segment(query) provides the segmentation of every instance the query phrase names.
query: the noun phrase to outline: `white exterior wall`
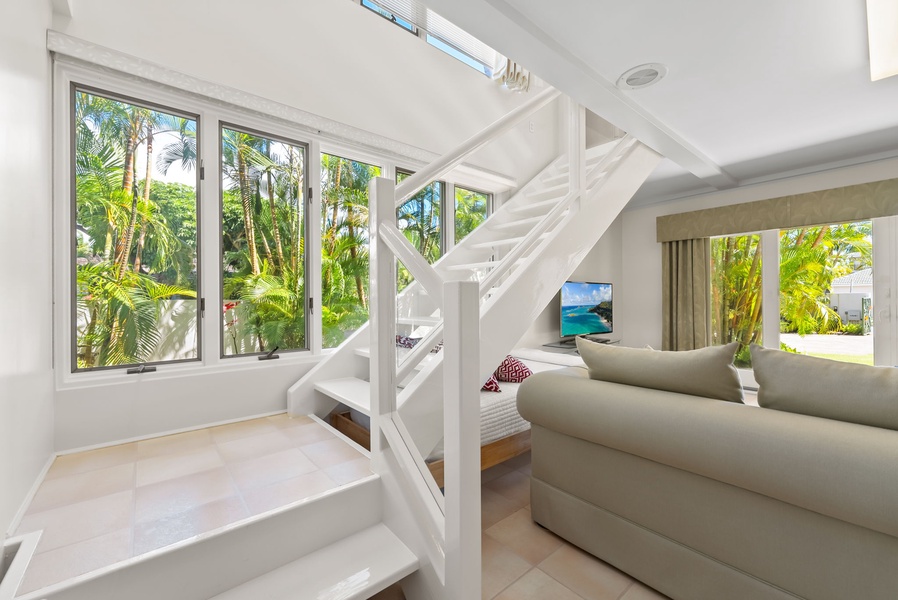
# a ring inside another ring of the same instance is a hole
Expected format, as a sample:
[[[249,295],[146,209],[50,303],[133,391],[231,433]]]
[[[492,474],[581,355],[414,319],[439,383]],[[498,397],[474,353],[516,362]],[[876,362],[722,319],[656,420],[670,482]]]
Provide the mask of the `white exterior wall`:
[[[31,2],[0,2],[0,169],[0,255],[4,256],[3,275],[6,289],[0,296],[0,313],[3,317],[0,333],[4,342],[0,347],[0,531],[6,531],[27,494],[52,455],[53,398],[51,312],[52,265],[50,150],[50,79],[49,58],[45,49],[45,31],[51,21],[49,1],[37,0]]]
[[[615,330],[620,323],[623,345],[637,347],[648,345],[659,349],[661,341],[661,246],[656,240],[656,218],[659,216],[834,188],[891,178],[898,172],[898,160],[892,159],[863,165],[832,170],[783,180],[697,196],[625,211],[621,216],[622,230],[620,252],[622,260],[622,285],[615,288]]]

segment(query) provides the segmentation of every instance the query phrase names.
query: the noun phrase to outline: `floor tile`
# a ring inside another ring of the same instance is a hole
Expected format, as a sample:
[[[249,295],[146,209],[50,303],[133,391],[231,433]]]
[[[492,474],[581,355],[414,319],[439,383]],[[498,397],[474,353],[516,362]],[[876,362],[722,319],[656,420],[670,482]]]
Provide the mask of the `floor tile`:
[[[226,468],[222,467],[137,488],[136,497],[135,519],[138,523],[160,519],[183,512],[201,505],[237,495],[238,489]]]
[[[316,422],[311,418],[307,416],[300,416],[292,417],[285,413],[266,417],[267,421],[279,428],[287,428],[314,423]]]
[[[532,569],[494,598],[500,600],[583,600],[578,595],[538,569]]]
[[[254,459],[229,464],[228,468],[239,488],[244,492],[314,471],[317,469],[310,459],[302,452],[294,447],[290,449]]]
[[[317,422],[309,420],[311,422],[283,429],[283,431],[292,441],[297,446],[301,446],[323,441],[334,440],[335,436],[329,429]]]
[[[217,444],[218,452],[226,462],[236,462],[256,458],[292,448],[293,444],[288,436],[279,430],[274,432],[251,436]]]
[[[337,483],[332,480],[322,471],[313,471],[313,472],[275,483],[271,485],[245,492],[243,496],[250,514],[255,515],[321,494],[337,487]]]
[[[214,441],[219,444],[255,435],[274,432],[278,429],[274,424],[267,419],[263,418],[244,421],[213,427],[208,430]]]
[[[484,484],[497,478],[512,472],[513,469],[500,463],[481,472],[481,484]]]
[[[104,535],[130,527],[133,517],[134,493],[131,489],[126,491],[27,515],[22,521],[17,530],[19,534],[43,530],[36,552],[44,552]]]
[[[187,453],[209,447],[212,443],[212,438],[208,429],[192,431],[139,441],[137,445],[139,458],[146,458],[168,454]]]
[[[482,538],[482,599],[487,600],[491,599],[531,569],[531,565],[511,550],[489,536],[484,534]]]
[[[137,460],[137,443],[128,443],[84,452],[80,452],[59,456],[55,459],[47,474],[46,479],[53,479],[67,475],[78,474],[98,469],[123,465]]]
[[[609,565],[587,553],[565,542],[560,548],[539,564],[541,570],[587,600],[618,600],[624,591],[633,583],[633,579]]]
[[[300,446],[300,450],[313,461],[317,467],[323,469],[346,462],[356,460],[364,455],[341,439],[333,438],[333,439]]]
[[[346,462],[324,469],[325,473],[335,482],[339,485],[344,485],[372,475],[370,467],[370,459],[366,457]]]
[[[620,600],[668,600],[670,599],[651,588],[639,582],[634,582],[633,584],[621,598]]]
[[[131,555],[131,530],[128,528],[99,537],[35,555],[29,565],[19,590],[19,594],[30,592],[98,569],[128,559]]]
[[[498,494],[486,488],[481,488],[481,528],[485,530],[514,513],[519,509],[513,502]]]
[[[522,508],[530,503],[530,477],[518,471],[512,471],[507,474],[503,475],[484,484],[484,487],[502,496],[511,501],[520,508]]]
[[[533,522],[529,511],[521,509],[486,530],[486,534],[508,547],[532,565],[537,565],[565,543],[562,539]]]
[[[211,502],[161,519],[136,523],[134,531],[134,544],[133,555],[137,556],[181,541],[244,519],[250,516],[242,498],[238,496],[223,499]]]
[[[33,499],[28,509],[27,514],[39,512],[69,504],[73,504],[100,497],[132,489],[135,481],[135,463],[127,463],[121,465],[97,469],[81,473],[63,476],[43,481]]]
[[[137,486],[142,486],[160,482],[224,466],[224,462],[214,446],[210,446],[188,453],[181,453],[169,454],[142,459],[136,462]]]

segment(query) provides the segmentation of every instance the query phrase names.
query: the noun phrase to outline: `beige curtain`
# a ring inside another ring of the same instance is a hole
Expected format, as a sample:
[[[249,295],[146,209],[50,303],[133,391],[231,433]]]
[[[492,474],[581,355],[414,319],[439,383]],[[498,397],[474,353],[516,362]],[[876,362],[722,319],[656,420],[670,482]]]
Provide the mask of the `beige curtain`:
[[[663,312],[662,325],[662,350],[688,350],[709,346],[711,335],[710,301],[711,255],[710,237],[666,242],[662,243],[662,308]]]

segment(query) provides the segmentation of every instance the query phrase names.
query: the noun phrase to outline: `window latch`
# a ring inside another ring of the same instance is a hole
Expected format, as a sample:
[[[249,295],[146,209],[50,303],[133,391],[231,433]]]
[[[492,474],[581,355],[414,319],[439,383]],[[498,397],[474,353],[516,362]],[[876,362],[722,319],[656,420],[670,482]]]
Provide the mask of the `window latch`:
[[[126,374],[139,374],[151,372],[156,372],[156,366],[147,366],[146,364],[142,364],[132,368],[127,369]]]
[[[275,354],[279,347],[275,346],[272,350],[264,355],[259,356],[258,358],[260,361],[265,360],[271,360],[280,359],[279,355]]]

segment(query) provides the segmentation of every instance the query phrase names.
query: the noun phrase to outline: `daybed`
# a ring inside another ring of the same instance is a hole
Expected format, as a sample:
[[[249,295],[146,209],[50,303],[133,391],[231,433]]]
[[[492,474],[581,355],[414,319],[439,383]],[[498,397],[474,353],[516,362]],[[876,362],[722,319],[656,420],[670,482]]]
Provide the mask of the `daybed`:
[[[675,600],[747,600],[803,598],[817,600],[895,600],[898,593],[898,369],[865,367],[753,348],[754,371],[760,385],[758,407],[742,404],[733,386],[732,347],[676,353],[580,345],[586,366],[538,374],[523,383],[518,395],[519,412],[532,423],[532,518],[538,523]],[[715,365],[693,365],[713,355]]]
[[[521,417],[516,406],[516,398],[520,382],[499,381],[500,392],[481,391],[481,471],[529,451],[531,446],[530,423]],[[563,368],[567,365],[582,363],[578,357],[529,349],[517,349],[511,353],[534,373]],[[343,409],[331,414],[331,426],[364,447],[370,449],[369,421],[366,416]],[[442,440],[427,458],[426,462],[438,486],[442,488],[444,481],[443,445]]]

